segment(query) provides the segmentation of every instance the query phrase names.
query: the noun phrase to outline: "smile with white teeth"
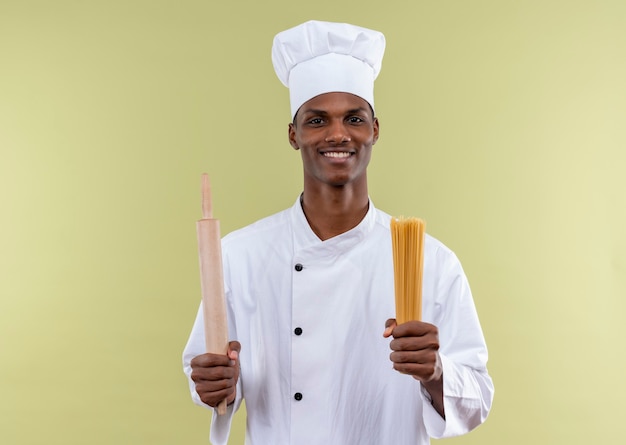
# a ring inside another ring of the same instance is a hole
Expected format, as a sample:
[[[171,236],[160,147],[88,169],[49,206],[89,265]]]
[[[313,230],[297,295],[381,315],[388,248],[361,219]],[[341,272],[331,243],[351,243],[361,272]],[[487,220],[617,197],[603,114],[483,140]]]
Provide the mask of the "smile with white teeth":
[[[352,154],[349,152],[325,152],[324,151],[323,156],[327,157],[338,158],[346,158],[350,156]]]

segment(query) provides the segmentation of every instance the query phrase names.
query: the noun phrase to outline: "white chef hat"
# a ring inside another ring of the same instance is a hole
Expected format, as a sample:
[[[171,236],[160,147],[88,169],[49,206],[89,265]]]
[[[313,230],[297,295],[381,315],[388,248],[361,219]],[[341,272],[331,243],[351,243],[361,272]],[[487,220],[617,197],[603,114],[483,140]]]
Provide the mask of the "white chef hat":
[[[303,103],[320,94],[331,92],[347,92],[361,97],[374,107],[374,82],[381,68],[385,45],[384,35],[380,32],[348,24],[316,21],[309,21],[277,34],[274,39],[272,50],[272,61],[277,75],[281,81],[290,91],[291,114],[293,118]]]

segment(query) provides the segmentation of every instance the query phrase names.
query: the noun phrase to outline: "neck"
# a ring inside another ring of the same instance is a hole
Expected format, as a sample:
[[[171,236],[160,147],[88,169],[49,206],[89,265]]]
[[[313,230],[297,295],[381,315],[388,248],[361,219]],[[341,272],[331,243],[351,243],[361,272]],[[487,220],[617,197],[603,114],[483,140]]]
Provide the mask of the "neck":
[[[311,190],[306,188],[301,198],[301,204],[306,217],[312,230],[322,241],[349,231],[360,223],[368,211],[369,205],[369,198],[366,188],[359,191],[346,186]]]

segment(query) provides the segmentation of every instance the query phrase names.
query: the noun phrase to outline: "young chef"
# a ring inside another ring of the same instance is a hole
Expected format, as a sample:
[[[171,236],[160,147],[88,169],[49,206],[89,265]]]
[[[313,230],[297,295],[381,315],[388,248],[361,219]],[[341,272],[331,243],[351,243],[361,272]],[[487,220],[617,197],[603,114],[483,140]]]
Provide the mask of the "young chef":
[[[368,195],[367,170],[373,148],[379,137],[379,122],[374,112],[374,81],[380,70],[386,41],[380,32],[347,24],[310,21],[276,35],[271,55],[278,78],[289,88],[292,119],[288,134],[289,143],[302,156],[304,187],[292,207],[225,236],[222,243],[230,341],[228,355],[205,354],[202,311],[200,309],[182,358],[194,402],[210,408],[227,398],[227,415],[212,414],[211,442],[226,445],[233,415],[245,398],[247,415],[246,444],[428,444],[430,439],[464,434],[484,422],[492,404],[493,385],[486,368],[487,350],[468,283],[457,257],[439,241],[427,235],[424,252],[423,320],[395,324],[394,278],[389,215],[375,208]]]

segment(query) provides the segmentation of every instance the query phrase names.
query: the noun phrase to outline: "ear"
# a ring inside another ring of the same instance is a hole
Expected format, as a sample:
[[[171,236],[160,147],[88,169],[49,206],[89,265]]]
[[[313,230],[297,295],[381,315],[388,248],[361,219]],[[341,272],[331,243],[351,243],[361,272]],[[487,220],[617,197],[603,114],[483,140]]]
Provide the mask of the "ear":
[[[288,132],[288,137],[290,145],[296,150],[300,149],[296,141],[296,135],[295,137],[296,129],[294,123],[289,123]]]
[[[372,145],[374,145],[377,141],[379,137],[379,123],[378,118],[374,118],[373,125],[373,132],[374,132],[373,136],[373,140]]]

